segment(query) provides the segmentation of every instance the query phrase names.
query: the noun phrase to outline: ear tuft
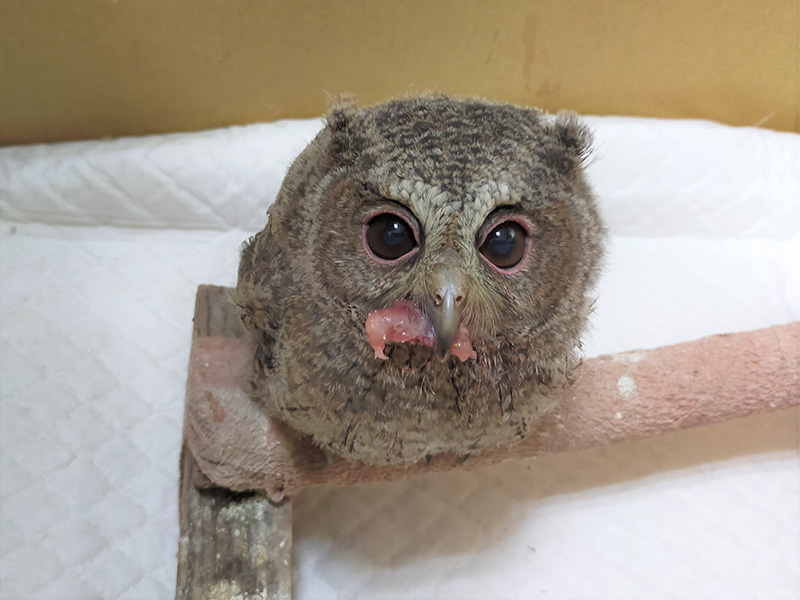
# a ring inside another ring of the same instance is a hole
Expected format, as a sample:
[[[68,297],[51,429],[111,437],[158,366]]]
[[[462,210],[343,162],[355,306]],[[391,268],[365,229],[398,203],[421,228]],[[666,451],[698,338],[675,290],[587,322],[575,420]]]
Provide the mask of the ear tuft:
[[[565,111],[558,113],[552,125],[552,131],[564,152],[559,166],[562,171],[566,172],[584,165],[586,160],[590,154],[593,136],[589,127],[582,122],[576,113]]]
[[[329,128],[333,131],[340,131],[346,129],[350,123],[355,122],[358,105],[356,97],[351,94],[343,94],[332,99],[330,108],[326,116],[326,121]]]
[[[346,94],[334,99],[332,103],[331,108],[326,116],[326,123],[331,135],[331,151],[346,161],[352,160],[358,148],[356,129],[358,121],[358,105],[355,95]]]

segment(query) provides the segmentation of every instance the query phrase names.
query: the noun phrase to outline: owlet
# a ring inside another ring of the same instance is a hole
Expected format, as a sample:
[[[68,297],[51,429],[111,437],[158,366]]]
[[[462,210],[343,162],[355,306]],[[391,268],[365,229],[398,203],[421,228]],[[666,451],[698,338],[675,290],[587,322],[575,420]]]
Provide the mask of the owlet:
[[[488,447],[511,444],[525,437],[551,404],[548,392],[566,384],[579,359],[578,351],[602,257],[606,232],[583,170],[591,139],[588,129],[573,115],[549,116],[537,110],[442,96],[404,98],[363,110],[348,102],[331,110],[324,128],[290,167],[264,229],[244,245],[235,297],[246,325],[257,337],[253,394],[271,416],[308,435],[323,449],[351,460],[375,464],[410,463],[447,450],[464,455]]]

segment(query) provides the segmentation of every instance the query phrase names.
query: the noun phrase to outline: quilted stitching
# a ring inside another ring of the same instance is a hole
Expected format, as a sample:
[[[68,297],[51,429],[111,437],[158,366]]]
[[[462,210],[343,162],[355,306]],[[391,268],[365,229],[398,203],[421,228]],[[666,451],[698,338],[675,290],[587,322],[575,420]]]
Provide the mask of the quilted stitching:
[[[3,371],[2,438],[2,597],[73,598],[136,598],[169,597],[174,593],[177,530],[177,471],[185,377],[195,288],[200,281],[219,280],[229,284],[236,267],[238,247],[245,234],[238,231],[219,233],[128,232],[4,225],[2,280],[7,283],[0,294],[3,339],[0,356]],[[206,254],[198,262],[197,248]]]
[[[177,472],[183,397],[195,288],[200,283],[233,284],[240,242],[259,227],[289,161],[320,125],[314,120],[154,138],[0,149],[0,210],[8,221],[0,224],[0,446],[0,596],[4,598],[167,598],[173,595],[177,541]],[[795,598],[800,573],[800,481],[798,410],[582,453],[512,462],[472,473],[449,473],[359,488],[307,490],[295,500],[295,585],[297,598],[454,598],[613,597]],[[791,168],[800,147],[799,137],[708,124],[597,118],[598,151],[591,173],[615,236],[586,351],[591,354],[665,344],[719,332],[750,329],[800,318],[800,170]],[[677,142],[694,135],[695,145]]]
[[[252,231],[262,229],[266,207],[274,198],[288,165],[320,129],[321,120],[288,121],[195,133],[120,139],[103,142],[78,142],[50,145],[0,148],[0,216],[16,222],[79,225],[111,225],[123,227],[232,230],[237,228]]]

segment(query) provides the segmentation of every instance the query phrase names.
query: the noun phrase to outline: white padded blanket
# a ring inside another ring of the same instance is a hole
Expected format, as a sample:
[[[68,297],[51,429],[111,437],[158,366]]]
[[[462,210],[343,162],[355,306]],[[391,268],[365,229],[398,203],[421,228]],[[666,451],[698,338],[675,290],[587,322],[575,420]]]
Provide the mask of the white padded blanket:
[[[319,120],[276,123],[190,134],[0,149],[0,427],[0,598],[170,598],[174,592],[177,540],[177,483],[183,397],[195,291],[198,283],[234,284],[240,242],[262,226],[289,162],[320,128]],[[470,473],[436,474],[405,482],[304,491],[295,501],[294,587],[296,599],[797,598],[800,583],[800,412],[794,410],[592,451],[508,463]],[[595,157],[589,171],[614,239],[587,345],[587,355],[668,344],[715,333],[752,329],[800,319],[800,136],[702,122],[590,117],[596,136]]]

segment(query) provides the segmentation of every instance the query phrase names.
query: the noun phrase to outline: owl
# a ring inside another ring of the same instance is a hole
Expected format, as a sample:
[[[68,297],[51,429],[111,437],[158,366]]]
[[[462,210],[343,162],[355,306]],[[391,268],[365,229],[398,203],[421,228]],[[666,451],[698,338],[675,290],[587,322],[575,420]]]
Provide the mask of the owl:
[[[537,110],[476,100],[433,95],[400,99],[365,109],[348,100],[330,110],[325,126],[290,167],[263,230],[244,244],[235,295],[244,322],[257,338],[251,393],[271,417],[306,435],[328,453],[368,464],[409,464],[445,451],[462,455],[519,441],[536,428],[537,420],[552,407],[551,392],[567,384],[580,359],[580,340],[592,302],[590,294],[600,269],[606,232],[583,170],[591,143],[590,131],[573,114],[551,116]]]

